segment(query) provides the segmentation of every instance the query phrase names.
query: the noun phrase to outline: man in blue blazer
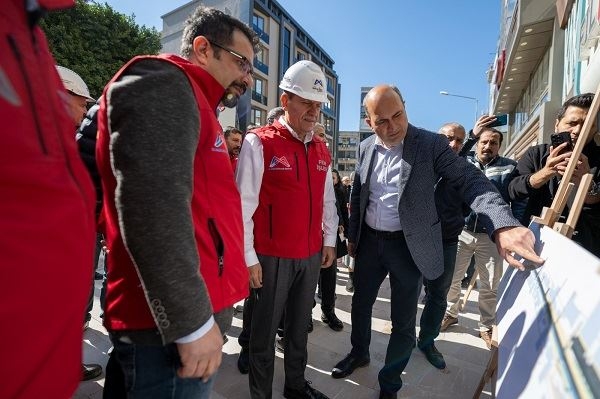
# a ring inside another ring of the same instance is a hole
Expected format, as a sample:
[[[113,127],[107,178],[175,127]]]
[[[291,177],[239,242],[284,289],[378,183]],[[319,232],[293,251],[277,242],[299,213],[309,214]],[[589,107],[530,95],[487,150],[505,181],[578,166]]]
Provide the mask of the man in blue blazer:
[[[349,253],[357,258],[354,274],[355,291],[352,302],[352,330],[351,337],[352,351],[332,370],[332,378],[342,378],[350,374],[358,367],[366,366],[370,360],[369,352],[372,308],[380,286],[386,275],[390,275],[392,332],[389,340],[384,367],[379,371],[380,399],[394,398],[402,385],[401,374],[408,362],[415,343],[416,312],[422,277],[433,280],[443,273],[443,256],[440,223],[434,199],[434,185],[442,177],[451,185],[464,191],[463,201],[478,213],[498,248],[499,254],[513,266],[523,269],[522,264],[513,257],[515,253],[535,263],[541,264],[543,260],[537,256],[533,248],[535,240],[533,233],[512,216],[510,208],[483,173],[450,150],[446,137],[409,125],[401,93],[395,86],[381,85],[373,88],[365,97],[366,121],[375,133],[360,144],[357,168],[351,195],[351,212],[348,238]]]

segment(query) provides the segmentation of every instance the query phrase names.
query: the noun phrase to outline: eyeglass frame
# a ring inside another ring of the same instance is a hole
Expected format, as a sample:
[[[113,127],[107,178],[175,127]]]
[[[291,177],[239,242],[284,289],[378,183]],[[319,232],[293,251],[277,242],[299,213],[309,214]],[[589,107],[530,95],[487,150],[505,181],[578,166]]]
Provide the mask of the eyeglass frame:
[[[246,57],[240,54],[235,51],[209,40],[208,42],[213,46],[217,47],[231,54],[238,60],[238,64],[241,70],[246,74],[253,75],[254,71],[253,65],[251,61]]]

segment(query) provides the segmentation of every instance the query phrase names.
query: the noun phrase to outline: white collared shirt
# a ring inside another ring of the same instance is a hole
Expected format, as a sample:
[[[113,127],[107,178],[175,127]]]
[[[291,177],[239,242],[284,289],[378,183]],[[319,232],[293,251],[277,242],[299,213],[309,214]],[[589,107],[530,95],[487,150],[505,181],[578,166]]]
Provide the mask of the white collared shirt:
[[[244,244],[245,260],[248,267],[259,263],[254,247],[254,238],[253,231],[254,225],[252,217],[258,206],[260,193],[264,171],[264,154],[261,140],[254,133],[247,133],[239,155],[236,171],[236,180],[242,201],[242,212],[244,231]],[[335,203],[336,199],[331,176],[331,164],[328,169],[324,187],[323,220],[324,246],[335,247],[338,227],[338,217]],[[278,121],[288,129],[292,136],[299,140],[299,136],[289,125],[283,115]],[[305,137],[303,142],[305,146],[313,139],[313,133],[309,132]]]
[[[388,148],[377,135],[375,139],[375,157],[373,169],[371,175],[369,189],[369,201],[366,209],[365,218],[367,225],[376,230],[389,231],[398,231],[402,229],[398,211],[399,196],[398,185],[402,169],[403,142],[393,147]]]

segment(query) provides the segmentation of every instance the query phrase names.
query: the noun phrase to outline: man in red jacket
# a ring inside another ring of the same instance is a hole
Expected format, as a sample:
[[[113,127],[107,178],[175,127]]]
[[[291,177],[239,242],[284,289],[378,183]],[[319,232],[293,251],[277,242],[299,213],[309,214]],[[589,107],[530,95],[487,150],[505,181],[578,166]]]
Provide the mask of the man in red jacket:
[[[61,101],[61,96],[66,96],[42,32],[36,24],[37,18],[46,10],[71,7],[75,2],[66,0],[27,2],[20,0],[7,0],[0,6],[0,33],[4,40],[0,41],[0,74],[3,78],[0,90],[0,118],[2,122],[0,152],[0,271],[0,342],[4,343],[0,363],[0,398],[71,398],[81,378],[82,317],[89,292],[95,227],[94,218],[94,192],[89,176],[80,159],[74,138],[73,122],[69,118]]]
[[[136,57],[124,66],[106,86],[98,115],[97,161],[103,189],[103,213],[106,225],[106,240],[110,254],[107,258],[108,279],[104,322],[114,347],[106,368],[105,398],[137,397],[142,398],[207,398],[210,394],[214,374],[220,365],[223,336],[232,319],[232,305],[248,295],[248,273],[243,260],[243,237],[240,198],[235,183],[224,136],[215,114],[218,103],[232,107],[252,84],[252,67],[257,37],[248,26],[218,10],[200,6],[187,20],[183,33],[181,53],[183,57],[168,55]]]
[[[327,397],[309,385],[304,375],[307,358],[307,335],[315,291],[321,267],[330,267],[334,260],[338,221],[331,175],[331,158],[324,141],[313,137],[313,130],[319,118],[321,106],[327,99],[324,73],[312,61],[302,60],[293,65],[286,71],[279,87],[283,90],[280,100],[286,113],[271,125],[254,130],[247,135],[239,157],[236,178],[242,198],[245,241],[245,258],[250,274],[250,284],[257,296],[253,310],[249,348],[250,371],[249,380],[252,399],[271,399],[274,364],[274,342],[277,326],[285,310],[284,346],[285,380],[284,397],[294,399]]]

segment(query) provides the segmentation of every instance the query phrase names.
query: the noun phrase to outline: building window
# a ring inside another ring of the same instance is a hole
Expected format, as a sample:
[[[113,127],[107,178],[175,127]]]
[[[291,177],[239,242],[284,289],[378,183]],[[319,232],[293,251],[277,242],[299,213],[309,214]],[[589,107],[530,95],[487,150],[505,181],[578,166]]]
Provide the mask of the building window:
[[[258,14],[253,14],[252,19],[252,29],[256,32],[260,39],[266,43],[269,43],[269,36],[267,32],[268,28],[268,18]]]
[[[282,70],[286,71],[289,68],[290,64],[290,57],[291,37],[291,33],[289,29],[285,28],[284,27],[283,43],[282,66]]]
[[[263,88],[264,82],[262,79],[258,78],[254,80],[254,91],[257,93],[262,95],[263,93]]]
[[[252,23],[259,29],[263,32],[265,32],[265,20],[263,17],[256,14],[253,14]]]
[[[251,123],[258,126],[262,126],[265,122],[266,115],[264,110],[256,108],[253,107],[251,111],[250,120]]]
[[[264,80],[260,78],[256,77],[254,80],[254,83],[252,95],[252,99],[264,105],[267,105],[267,99],[266,95],[267,91],[267,82]]]
[[[266,65],[268,65],[268,60],[269,54],[268,49],[264,47],[261,45],[255,55],[255,59],[262,63]]]
[[[307,54],[304,52],[300,50],[299,49],[296,53],[296,61],[307,60],[308,58]]]
[[[540,105],[548,100],[549,62],[549,54],[550,50],[548,48],[536,70],[531,76],[529,84],[518,103],[515,109],[515,122],[512,127],[516,137],[523,131],[521,130],[538,109]]]
[[[334,122],[333,124],[333,119],[326,117],[324,120],[324,126],[326,130],[327,131],[331,133],[332,131],[333,133],[333,128]]]

